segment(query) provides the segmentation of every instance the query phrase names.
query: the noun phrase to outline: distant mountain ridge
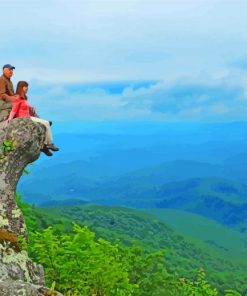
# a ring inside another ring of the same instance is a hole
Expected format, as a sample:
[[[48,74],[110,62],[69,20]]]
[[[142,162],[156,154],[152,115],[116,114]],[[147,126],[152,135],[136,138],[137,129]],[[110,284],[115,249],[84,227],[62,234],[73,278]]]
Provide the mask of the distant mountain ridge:
[[[215,124],[201,123],[150,123],[146,122],[138,123],[106,123],[100,122],[91,124],[87,122],[64,125],[64,130],[60,129],[61,134],[57,134],[56,139],[62,150],[52,158],[30,169],[31,175],[23,176],[18,188],[28,202],[39,204],[46,203],[55,200],[62,200],[78,198],[84,201],[110,205],[119,205],[144,209],[159,207],[165,207],[184,210],[199,214],[233,227],[237,227],[246,232],[247,227],[245,220],[246,213],[247,155],[247,122],[219,123]],[[73,125],[76,132],[68,132],[73,130]]]
[[[52,168],[53,174],[52,178],[47,170],[45,177],[39,175],[39,171],[33,179],[28,177],[25,183],[23,183],[23,196],[30,202],[39,204],[48,203],[52,200],[78,198],[88,202],[92,202],[100,204],[125,206],[142,209],[149,208],[170,208],[184,210],[199,214],[229,226],[244,229],[247,222],[247,186],[239,182],[219,177],[217,175],[223,175],[229,170],[224,170],[222,166],[218,165],[213,165],[191,161],[177,161],[166,163],[158,166],[136,171],[130,174],[119,174],[119,177],[114,176],[115,172],[95,166],[91,166],[85,162],[57,165]],[[44,183],[47,191],[43,193]],[[211,177],[213,171],[215,176]]]
[[[169,208],[185,210],[194,213],[196,213],[232,227],[238,227],[238,225],[244,221],[247,221],[247,187],[243,185],[221,179],[194,179],[182,182],[170,184],[167,186],[163,186],[157,193],[158,200],[160,200],[156,205],[157,208]]]
[[[68,162],[82,160],[86,160],[98,165],[111,165],[121,167],[128,171],[179,159],[192,160],[201,162],[218,163],[224,163],[225,160],[239,154],[244,154],[247,150],[247,122],[209,123],[196,122],[191,123],[185,122],[178,123],[158,122],[88,122],[55,123],[53,129],[56,143],[61,149],[59,153],[49,160],[42,158],[43,162],[47,165],[64,162]]]
[[[80,197],[88,200],[103,199],[107,196],[108,199],[128,198],[127,193],[131,195],[129,198],[137,197],[143,194],[147,194],[147,191],[171,182],[181,181],[198,178],[223,178],[227,179],[231,182],[240,182],[243,178],[242,173],[238,175],[232,172],[231,167],[226,165],[213,164],[193,161],[189,160],[177,160],[175,161],[167,162],[154,166],[132,171],[128,173],[122,173],[120,169],[114,166],[95,165],[87,161],[77,161],[59,164],[54,165],[45,170],[44,169],[36,170],[27,177],[24,178],[19,186],[20,190],[24,192],[26,197],[34,194],[43,192],[43,185],[46,184],[46,194],[56,197],[62,196],[73,197]]]

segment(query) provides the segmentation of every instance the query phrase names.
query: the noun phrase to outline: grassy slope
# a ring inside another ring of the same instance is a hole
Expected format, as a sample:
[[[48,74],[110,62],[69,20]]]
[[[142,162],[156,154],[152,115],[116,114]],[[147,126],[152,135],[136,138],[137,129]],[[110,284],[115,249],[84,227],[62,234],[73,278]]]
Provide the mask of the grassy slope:
[[[247,241],[246,236],[237,231],[231,229],[221,224],[209,219],[196,214],[195,214],[180,210],[168,209],[153,209],[148,212],[153,214],[177,231],[177,232],[181,234],[207,243],[207,244],[215,246],[230,258],[241,259],[247,257]]]

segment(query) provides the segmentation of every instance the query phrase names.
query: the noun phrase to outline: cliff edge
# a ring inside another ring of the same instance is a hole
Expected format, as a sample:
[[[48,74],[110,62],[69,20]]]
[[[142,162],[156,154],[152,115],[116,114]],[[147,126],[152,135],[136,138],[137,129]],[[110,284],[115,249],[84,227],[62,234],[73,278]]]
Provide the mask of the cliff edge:
[[[49,290],[45,286],[43,267],[37,264],[30,259],[26,251],[21,248],[19,241],[22,239],[28,239],[28,234],[23,216],[16,203],[15,198],[16,187],[25,167],[30,163],[34,162],[40,156],[40,150],[43,146],[45,135],[45,128],[42,124],[34,123],[30,118],[15,118],[8,125],[0,129],[0,222],[0,296],[40,296],[49,295]],[[62,294],[56,293],[57,296]]]

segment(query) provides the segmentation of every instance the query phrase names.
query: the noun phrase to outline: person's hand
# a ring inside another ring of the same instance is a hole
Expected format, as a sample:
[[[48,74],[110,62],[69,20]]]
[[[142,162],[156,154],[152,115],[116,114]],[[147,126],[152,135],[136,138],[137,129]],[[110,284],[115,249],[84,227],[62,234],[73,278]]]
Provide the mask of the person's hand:
[[[20,100],[20,96],[18,95],[13,95],[12,97],[11,95],[11,100],[12,102],[16,102]]]
[[[36,111],[34,107],[30,106],[29,111],[30,109],[30,113],[32,116],[36,116]]]
[[[9,117],[8,119],[4,121],[4,125],[7,125],[10,121]]]

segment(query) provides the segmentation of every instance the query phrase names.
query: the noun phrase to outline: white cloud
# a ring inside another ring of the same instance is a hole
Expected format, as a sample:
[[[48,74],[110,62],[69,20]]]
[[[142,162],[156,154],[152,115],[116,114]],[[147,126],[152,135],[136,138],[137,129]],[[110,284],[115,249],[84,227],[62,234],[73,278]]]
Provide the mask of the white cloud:
[[[11,63],[17,67],[12,81],[27,80],[34,86],[34,92],[30,97],[45,116],[67,119],[71,118],[106,119],[118,118],[123,119],[173,119],[175,113],[177,118],[227,118],[239,116],[243,117],[247,98],[246,51],[247,44],[246,29],[247,21],[246,16],[247,2],[243,0],[119,0],[46,0],[40,1],[26,0],[8,0],[1,3],[2,18],[0,52],[0,64]],[[77,93],[68,91],[64,85],[71,83],[81,83],[105,81],[140,81],[143,80],[158,80],[162,82],[136,89],[130,85],[122,93],[114,94],[106,92],[104,88],[92,89],[88,92]],[[49,107],[43,102],[50,101]],[[53,87],[47,86],[54,83]]]
[[[235,84],[231,80],[231,74],[215,81],[213,77],[202,80],[202,78],[196,78],[184,81],[179,80],[169,84],[163,81],[150,83],[141,82],[138,86],[130,83],[113,91],[117,87],[113,84],[106,85],[102,84],[64,84],[48,85],[44,83],[40,84],[34,83],[30,85],[30,102],[36,106],[42,116],[56,120],[62,121],[81,120],[161,120],[175,121],[188,120],[207,120],[219,121],[245,119],[247,118],[247,99],[245,89],[241,79],[236,79]]]
[[[2,63],[11,62],[17,66],[18,77],[25,76],[29,79],[34,79],[54,81],[95,81],[158,79],[173,79],[183,76],[190,76],[197,75],[204,70],[212,72],[218,71],[225,67],[230,60],[239,56],[244,55],[247,42],[245,31],[247,21],[245,14],[247,3],[241,0],[231,1],[207,0],[153,0],[97,0],[69,0],[57,0],[31,1],[8,0],[1,3],[1,11],[11,12],[11,18],[8,13],[3,14],[1,20],[4,25],[0,29],[1,39],[0,50]]]

